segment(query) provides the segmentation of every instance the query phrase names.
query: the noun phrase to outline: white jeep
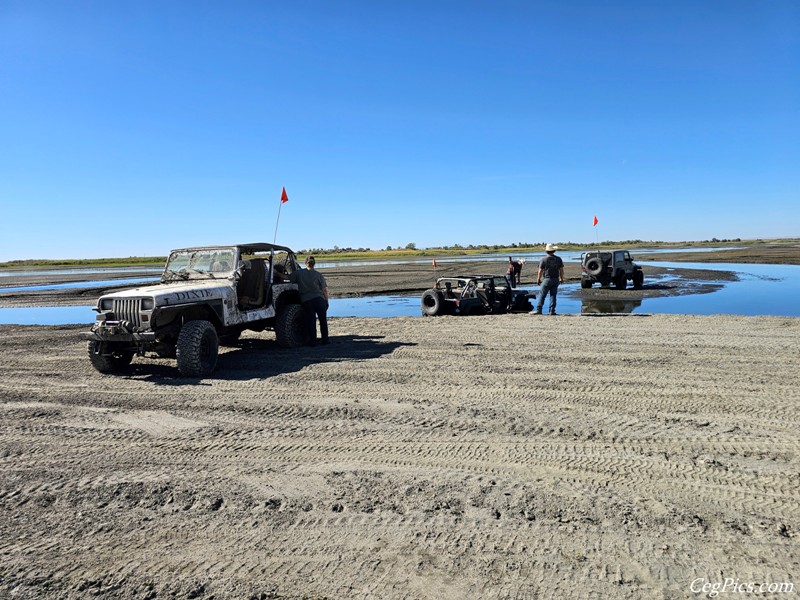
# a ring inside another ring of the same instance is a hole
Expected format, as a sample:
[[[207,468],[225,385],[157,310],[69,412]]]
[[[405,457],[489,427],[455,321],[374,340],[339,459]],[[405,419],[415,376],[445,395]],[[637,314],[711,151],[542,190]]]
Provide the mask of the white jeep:
[[[176,358],[179,372],[185,376],[197,377],[209,375],[216,368],[219,344],[236,343],[243,330],[275,330],[278,345],[295,348],[307,342],[307,333],[297,285],[288,282],[288,275],[299,268],[294,252],[289,248],[267,243],[255,243],[173,250],[168,259],[159,284],[116,292],[100,297],[94,309],[98,314],[90,331],[80,334],[87,341],[90,363],[101,373],[113,373],[127,369],[135,355],[144,356],[148,351],[162,358]]]

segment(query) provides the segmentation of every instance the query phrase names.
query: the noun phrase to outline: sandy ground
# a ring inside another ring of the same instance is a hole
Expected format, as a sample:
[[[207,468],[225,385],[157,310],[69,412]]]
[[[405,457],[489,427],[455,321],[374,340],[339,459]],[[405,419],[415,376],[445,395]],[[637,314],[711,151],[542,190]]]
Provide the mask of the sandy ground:
[[[331,346],[280,351],[270,334],[247,334],[239,348],[226,349],[213,379],[178,379],[173,363],[137,358],[126,376],[104,376],[92,371],[76,327],[0,327],[0,598],[383,598],[700,598],[703,585],[791,584],[800,566],[797,539],[800,515],[799,394],[800,319],[767,317],[615,316],[536,317],[524,314],[468,318],[333,319]]]

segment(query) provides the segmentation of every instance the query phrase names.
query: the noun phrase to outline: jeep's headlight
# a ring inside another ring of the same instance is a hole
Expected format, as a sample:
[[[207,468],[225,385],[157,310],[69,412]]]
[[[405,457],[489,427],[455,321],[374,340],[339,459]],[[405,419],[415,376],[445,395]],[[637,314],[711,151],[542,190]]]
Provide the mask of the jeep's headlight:
[[[105,299],[101,299],[99,305],[100,310],[104,311],[108,311],[112,310],[113,306],[113,300],[109,298]]]
[[[144,310],[152,310],[154,307],[154,299],[152,298],[143,298],[141,304],[141,309]]]

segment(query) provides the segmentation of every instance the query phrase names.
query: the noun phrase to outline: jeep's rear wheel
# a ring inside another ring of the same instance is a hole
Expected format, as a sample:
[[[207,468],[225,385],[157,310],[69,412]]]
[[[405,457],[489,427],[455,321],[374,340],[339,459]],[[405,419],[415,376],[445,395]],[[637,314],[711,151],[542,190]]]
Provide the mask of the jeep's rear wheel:
[[[592,287],[592,281],[588,279],[582,279],[581,282],[581,288],[584,289],[588,289]]]
[[[627,286],[627,280],[626,276],[624,272],[620,272],[615,279],[615,287],[621,290],[625,290]]]
[[[433,289],[429,289],[422,294],[421,301],[421,308],[423,316],[436,316],[442,314],[444,311],[444,299],[440,292]]]
[[[128,351],[115,351],[110,343],[104,348],[102,342],[91,340],[88,345],[88,352],[91,364],[98,372],[107,374],[119,372],[125,370],[130,364],[134,356],[134,352]]]
[[[635,271],[633,278],[633,289],[642,289],[644,280],[644,276],[642,271]]]
[[[277,343],[284,348],[294,348],[304,345],[308,340],[308,335],[306,315],[300,304],[289,304],[282,309],[278,314],[276,318],[275,329]]]
[[[211,374],[217,365],[219,341],[215,328],[209,321],[201,320],[187,321],[183,326],[178,337],[176,357],[178,369],[182,375],[192,377],[199,377]]]

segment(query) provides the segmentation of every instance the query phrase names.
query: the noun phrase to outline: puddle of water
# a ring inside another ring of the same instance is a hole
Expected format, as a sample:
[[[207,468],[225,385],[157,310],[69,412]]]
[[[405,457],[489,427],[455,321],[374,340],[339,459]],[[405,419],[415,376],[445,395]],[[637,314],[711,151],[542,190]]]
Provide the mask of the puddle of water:
[[[108,267],[104,268],[75,268],[40,270],[0,270],[0,277],[25,276],[62,275],[85,274],[105,274],[109,275],[131,273],[151,273],[155,275],[160,275],[163,271],[163,267]]]
[[[130,279],[122,279],[98,281],[85,281],[56,284],[35,285],[18,287],[0,287],[0,293],[24,292],[35,291],[44,291],[64,289],[89,288],[96,288],[110,286],[125,285],[133,286],[144,283],[155,283],[159,281],[159,278],[134,278]]]
[[[560,286],[557,309],[560,314],[577,314],[589,312],[627,312],[707,315],[712,314],[763,315],[800,317],[800,265],[771,265],[704,263],[656,263],[649,264],[676,270],[676,275],[666,275],[661,278],[646,280],[645,286],[677,277],[677,269],[686,268],[737,272],[740,281],[720,282],[721,288],[712,293],[646,299],[600,302],[583,300],[578,283]],[[353,298],[331,299],[329,315],[333,317],[372,317],[421,316],[419,296],[376,296]],[[65,307],[40,307],[0,308],[0,324],[47,325],[76,324],[91,324],[96,314],[87,306],[69,306]],[[686,282],[691,285],[697,282]]]
[[[60,306],[58,307],[32,307],[4,308],[0,309],[0,324],[27,325],[56,325],[89,324],[94,323],[96,314],[90,306]]]
[[[420,301],[419,296],[380,296],[374,297],[331,299],[328,315],[332,317],[376,317],[421,316]],[[91,306],[60,306],[56,307],[34,307],[0,308],[0,324],[29,325],[52,325],[89,324],[94,323],[96,315]]]
[[[332,317],[380,317],[415,316],[421,316],[420,296],[381,296],[379,297],[371,297],[331,299],[328,315]]]

